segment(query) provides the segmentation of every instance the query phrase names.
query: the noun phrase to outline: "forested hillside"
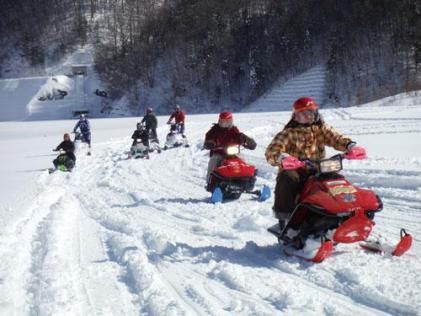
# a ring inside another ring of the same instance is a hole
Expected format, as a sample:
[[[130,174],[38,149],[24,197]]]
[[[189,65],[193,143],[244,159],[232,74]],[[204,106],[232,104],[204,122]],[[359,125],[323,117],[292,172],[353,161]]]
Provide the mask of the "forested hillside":
[[[34,68],[41,72],[46,61],[57,60],[76,46],[91,43],[95,45],[97,69],[114,97],[127,96],[135,110],[151,103],[164,113],[178,101],[191,111],[206,112],[228,106],[234,109],[240,109],[264,93],[276,81],[286,80],[316,65],[327,65],[327,79],[324,105],[354,105],[397,93],[421,88],[421,6],[417,0],[392,1],[380,0],[339,1],[333,0],[312,1],[244,0],[219,1],[215,0],[123,0],[117,1],[99,0],[46,1],[20,0],[16,1],[1,1],[0,38],[0,73],[4,76],[13,71],[4,67],[3,61],[10,59],[10,51],[15,52]]]

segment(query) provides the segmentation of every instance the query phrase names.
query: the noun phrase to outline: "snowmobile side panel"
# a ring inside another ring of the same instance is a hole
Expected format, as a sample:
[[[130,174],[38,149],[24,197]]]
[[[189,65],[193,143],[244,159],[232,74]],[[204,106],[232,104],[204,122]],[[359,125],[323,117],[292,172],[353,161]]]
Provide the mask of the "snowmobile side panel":
[[[338,243],[351,243],[361,241],[367,239],[372,230],[373,225],[374,227],[374,222],[367,218],[364,213],[358,213],[358,214],[348,219],[339,226],[336,230],[333,236],[333,240]]]

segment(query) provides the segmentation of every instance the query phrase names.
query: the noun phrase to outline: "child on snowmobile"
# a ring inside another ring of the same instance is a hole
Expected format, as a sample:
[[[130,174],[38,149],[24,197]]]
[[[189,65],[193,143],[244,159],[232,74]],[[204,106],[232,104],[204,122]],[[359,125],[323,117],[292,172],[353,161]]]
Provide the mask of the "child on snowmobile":
[[[266,160],[273,166],[279,166],[279,171],[276,182],[275,193],[275,200],[273,208],[276,217],[279,221],[281,230],[295,208],[296,200],[306,180],[313,172],[305,168],[301,168],[294,170],[283,170],[281,162],[287,158],[291,161],[299,163],[299,160],[317,160],[325,158],[325,146],[329,146],[334,148],[339,151],[346,151],[351,152],[356,143],[349,138],[340,134],[330,126],[323,121],[318,111],[318,106],[313,98],[301,97],[293,105],[293,110],[292,117],[283,130],[279,132],[268,146],[265,153]]]
[[[154,142],[159,143],[156,130],[157,128],[157,119],[154,113],[153,112],[153,108],[149,106],[146,110],[146,114],[145,115],[141,121],[142,125],[144,123],[149,134],[150,131],[151,136],[151,138],[150,136],[151,141],[156,141]]]
[[[147,147],[149,147],[149,133],[146,127],[141,123],[137,123],[136,128],[136,129],[133,133],[131,138],[133,139],[132,147],[136,145],[138,140],[141,140],[142,144]]]
[[[228,145],[236,144],[241,145],[248,149],[253,150],[256,148],[256,142],[251,138],[240,132],[238,128],[233,125],[233,116],[231,112],[220,112],[218,123],[213,125],[211,129],[207,132],[205,137],[204,148],[210,151],[210,159],[208,164],[207,177],[207,182],[209,185],[210,176],[213,170],[218,167],[221,166],[224,160],[225,156],[224,148]]]
[[[76,159],[75,155],[74,154],[75,146],[73,142],[71,141],[69,133],[65,133],[63,137],[64,140],[52,151],[57,151],[62,150],[64,151],[69,161],[64,162],[65,166],[71,166],[71,167],[67,169],[72,169],[75,163]],[[60,160],[59,162],[59,157],[58,157],[52,161],[56,169],[61,162]]]
[[[75,126],[73,130],[73,131],[75,134],[78,128],[79,128],[83,138],[83,141],[87,143],[89,147],[90,150],[91,146],[91,137],[90,124],[88,120],[85,115],[86,114],[80,114],[80,116],[79,120]]]
[[[186,115],[184,111],[182,111],[179,105],[176,105],[174,111],[171,115],[167,122],[167,124],[171,124],[171,123],[174,118],[175,124],[177,124],[179,127],[179,131],[182,135],[183,138],[185,138],[184,132],[185,130],[185,115]]]

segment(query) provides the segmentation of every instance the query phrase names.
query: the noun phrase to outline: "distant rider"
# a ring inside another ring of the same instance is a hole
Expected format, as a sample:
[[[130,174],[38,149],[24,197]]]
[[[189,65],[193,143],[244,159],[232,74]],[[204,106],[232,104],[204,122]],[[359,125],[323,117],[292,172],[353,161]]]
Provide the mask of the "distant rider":
[[[137,140],[141,140],[141,142],[144,146],[149,147],[149,133],[148,131],[142,123],[137,123],[136,128],[136,129],[133,133],[131,139],[132,137],[133,141],[132,146],[134,146],[137,144]]]
[[[157,131],[156,131],[158,123],[152,107],[148,107],[146,110],[146,114],[145,115],[141,121],[141,123],[144,123],[146,128],[149,133],[150,131],[150,140],[154,142],[159,143],[159,141],[157,135]]]
[[[80,114],[80,116],[79,120],[75,126],[73,130],[73,131],[75,134],[78,128],[79,128],[82,135],[83,141],[84,143],[85,141],[88,145],[90,149],[91,147],[91,137],[90,124],[88,120],[85,115],[86,114]]]
[[[75,164],[76,160],[76,158],[74,154],[75,148],[75,144],[71,141],[69,133],[65,133],[63,137],[64,140],[52,151],[56,151],[63,150],[66,154],[67,158],[73,161],[73,165]],[[56,169],[61,162],[58,157],[52,161]]]
[[[238,128],[233,125],[233,116],[231,112],[220,112],[218,123],[213,125],[210,130],[206,133],[204,145],[204,149],[210,150],[210,159],[208,163],[207,178],[207,182],[209,185],[210,176],[212,171],[223,163],[225,156],[225,146],[236,144],[241,145],[248,149],[254,150],[256,147],[256,142],[251,138],[240,132]]]
[[[282,161],[286,158],[295,162],[299,160],[319,160],[325,158],[325,146],[329,146],[334,148],[339,151],[351,151],[356,144],[349,138],[343,136],[326,123],[321,117],[318,111],[318,106],[313,98],[303,97],[295,101],[293,105],[293,110],[292,117],[283,130],[276,135],[266,149],[265,155],[268,162],[273,166],[279,167],[279,172],[276,180],[274,209],[275,217],[279,219],[280,228],[282,228],[294,209],[296,204],[296,199],[302,188],[307,178],[315,172],[305,168],[301,168],[294,170],[283,170],[282,165]]]
[[[179,126],[179,131],[182,135],[183,138],[185,138],[184,132],[185,130],[185,119],[186,113],[183,111],[181,109],[179,105],[176,105],[174,111],[167,122],[167,124],[171,124],[171,123],[174,118],[175,123]]]

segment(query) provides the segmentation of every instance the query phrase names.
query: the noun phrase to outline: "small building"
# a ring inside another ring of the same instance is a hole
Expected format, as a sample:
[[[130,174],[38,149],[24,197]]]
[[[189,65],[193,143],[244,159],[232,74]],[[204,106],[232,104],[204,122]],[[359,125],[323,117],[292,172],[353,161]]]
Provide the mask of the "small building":
[[[73,65],[71,66],[72,70],[72,74],[75,75],[81,75],[86,76],[87,74],[87,66],[85,65]]]

